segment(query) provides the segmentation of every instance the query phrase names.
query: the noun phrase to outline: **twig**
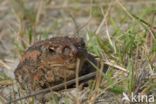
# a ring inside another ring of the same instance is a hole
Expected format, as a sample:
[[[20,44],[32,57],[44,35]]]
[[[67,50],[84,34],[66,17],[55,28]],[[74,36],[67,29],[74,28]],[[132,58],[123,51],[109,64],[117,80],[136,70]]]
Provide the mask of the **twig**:
[[[79,89],[79,78],[78,80],[79,76],[80,64],[80,59],[78,57],[77,59],[76,72],[76,88]],[[80,104],[80,102],[79,97],[80,97],[78,92],[75,93],[77,93],[76,104]]]
[[[63,88],[65,84],[68,86],[74,84],[76,81],[76,79],[72,79],[72,80],[59,84],[55,86],[44,89],[33,93],[22,97],[18,98],[14,100],[12,100],[6,103],[8,104],[17,102],[28,98],[34,96],[47,92],[53,90],[57,90]],[[94,78],[96,74],[96,72],[91,72],[93,73],[87,74],[78,78],[80,82],[81,81],[88,80]]]
[[[38,25],[41,15],[44,9],[44,5],[45,7],[44,2],[43,0],[40,0],[38,4],[37,14],[36,14],[35,27]]]
[[[75,34],[79,35],[79,26],[76,20],[70,12],[69,15],[71,18],[75,27],[75,32],[73,33],[77,33]]]
[[[2,66],[9,70],[11,70],[11,67],[1,60],[0,61],[0,66]]]
[[[145,78],[147,79],[156,79],[156,73],[153,74],[148,77]]]
[[[1,92],[0,95],[0,100],[1,102],[0,103],[5,103],[7,100]]]
[[[1,80],[0,83],[0,87],[3,86],[8,86],[13,85],[13,81],[11,80]]]
[[[124,68],[118,65],[114,64],[110,62],[106,62],[104,63],[108,65],[116,68],[127,73],[129,73],[129,71],[128,71]]]
[[[86,26],[87,26],[91,19],[90,15],[87,21],[84,25],[80,26],[77,26],[80,28],[77,28],[73,35],[77,34],[76,33],[80,34],[78,33]]]
[[[112,1],[109,5],[108,10],[107,10],[105,15],[104,16],[103,9],[101,8],[103,16],[103,18],[95,33],[98,34],[99,34],[100,30],[104,24],[107,19],[107,17],[109,13],[113,3]]]
[[[135,19],[127,9],[120,1],[121,0],[116,0],[116,1],[119,5],[124,11],[126,13],[127,13],[128,16],[134,20],[135,20]]]

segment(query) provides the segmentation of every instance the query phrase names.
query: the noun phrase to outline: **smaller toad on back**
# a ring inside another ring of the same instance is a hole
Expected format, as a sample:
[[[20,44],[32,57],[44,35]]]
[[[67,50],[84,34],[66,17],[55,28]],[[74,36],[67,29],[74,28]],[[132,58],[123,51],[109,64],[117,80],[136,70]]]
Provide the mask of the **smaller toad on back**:
[[[45,88],[50,87],[55,85],[72,79],[75,78],[76,72],[76,62],[79,57],[80,60],[80,67],[79,74],[80,76],[86,74],[91,73],[89,72],[94,71],[94,68],[85,60],[89,58],[94,63],[96,62],[95,61],[93,57],[87,53],[84,40],[82,38],[74,37],[55,37],[46,40],[40,41],[35,43],[26,50],[20,62],[15,71],[15,77],[23,89],[25,89],[29,91],[33,91],[38,90]]]

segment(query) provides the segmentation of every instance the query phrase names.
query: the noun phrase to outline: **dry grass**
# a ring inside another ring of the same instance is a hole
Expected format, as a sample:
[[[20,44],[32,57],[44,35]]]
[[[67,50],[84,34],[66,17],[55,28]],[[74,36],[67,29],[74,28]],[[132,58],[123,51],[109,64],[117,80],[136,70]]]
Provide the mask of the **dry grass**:
[[[147,95],[152,94],[156,97],[156,81],[155,77],[156,73],[156,11],[155,7],[156,5],[156,1],[152,0],[145,1],[141,0],[132,1],[128,0],[124,1],[118,0],[104,0],[106,1],[100,0],[37,0],[0,0],[0,19],[0,68],[0,102],[4,103],[28,94],[18,88],[17,82],[16,84],[12,75],[12,74],[17,62],[13,60],[19,59],[26,48],[30,46],[33,42],[51,37],[52,36],[78,35],[84,37],[86,40],[87,48],[89,52],[96,56],[99,61],[99,66],[95,66],[97,70],[97,76],[95,80],[89,82],[89,87],[81,92],[81,94],[78,93],[78,98],[73,94],[59,95],[62,97],[52,97],[50,103],[58,103],[61,98],[66,104],[75,103],[72,101],[77,101],[77,104],[82,103],[97,104],[101,101],[110,103],[114,100],[120,104],[123,91],[129,95],[133,92]],[[19,104],[28,103],[35,104],[35,100],[33,97],[20,101]],[[106,63],[109,67],[108,73],[101,73],[101,68]],[[8,59],[14,61],[7,61]],[[76,86],[79,86],[77,82]]]

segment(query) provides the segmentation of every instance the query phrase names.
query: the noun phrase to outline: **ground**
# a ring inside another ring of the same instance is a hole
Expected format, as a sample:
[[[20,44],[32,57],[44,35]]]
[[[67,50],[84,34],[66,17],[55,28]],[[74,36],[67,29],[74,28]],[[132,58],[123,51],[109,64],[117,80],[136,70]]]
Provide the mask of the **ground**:
[[[0,101],[2,104],[13,99],[26,95],[26,93],[20,89],[14,78],[14,71],[25,49],[27,49],[30,45],[36,41],[46,39],[55,36],[80,36],[84,38],[87,44],[87,48],[89,52],[96,56],[98,60],[100,60],[101,65],[104,63],[110,66],[108,72],[104,74],[99,74],[102,76],[100,82],[99,77],[94,81],[90,81],[90,86],[82,91],[82,92],[86,99],[78,101],[77,97],[72,97],[71,93],[58,95],[58,97],[52,97],[51,103],[55,103],[57,104],[60,98],[64,100],[66,104],[77,102],[78,103],[93,103],[98,104],[102,103],[107,104],[119,104],[122,102],[123,93],[126,93],[130,97],[132,93],[137,94],[148,95],[146,96],[152,95],[156,97],[156,79],[156,30],[156,0],[26,0],[0,0]],[[33,103],[32,97],[29,99],[25,99],[23,102],[28,103]],[[23,104],[20,101],[19,104]],[[115,102],[113,103],[112,98]],[[146,101],[143,102],[146,104]],[[97,102],[102,101],[104,102]]]

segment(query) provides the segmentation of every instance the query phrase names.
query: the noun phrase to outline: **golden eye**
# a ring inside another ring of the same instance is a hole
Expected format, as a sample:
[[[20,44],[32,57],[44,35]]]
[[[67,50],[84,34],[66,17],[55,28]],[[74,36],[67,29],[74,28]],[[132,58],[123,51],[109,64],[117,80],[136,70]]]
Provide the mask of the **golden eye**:
[[[48,47],[50,54],[55,54],[55,48],[54,47],[50,47],[49,49]]]

